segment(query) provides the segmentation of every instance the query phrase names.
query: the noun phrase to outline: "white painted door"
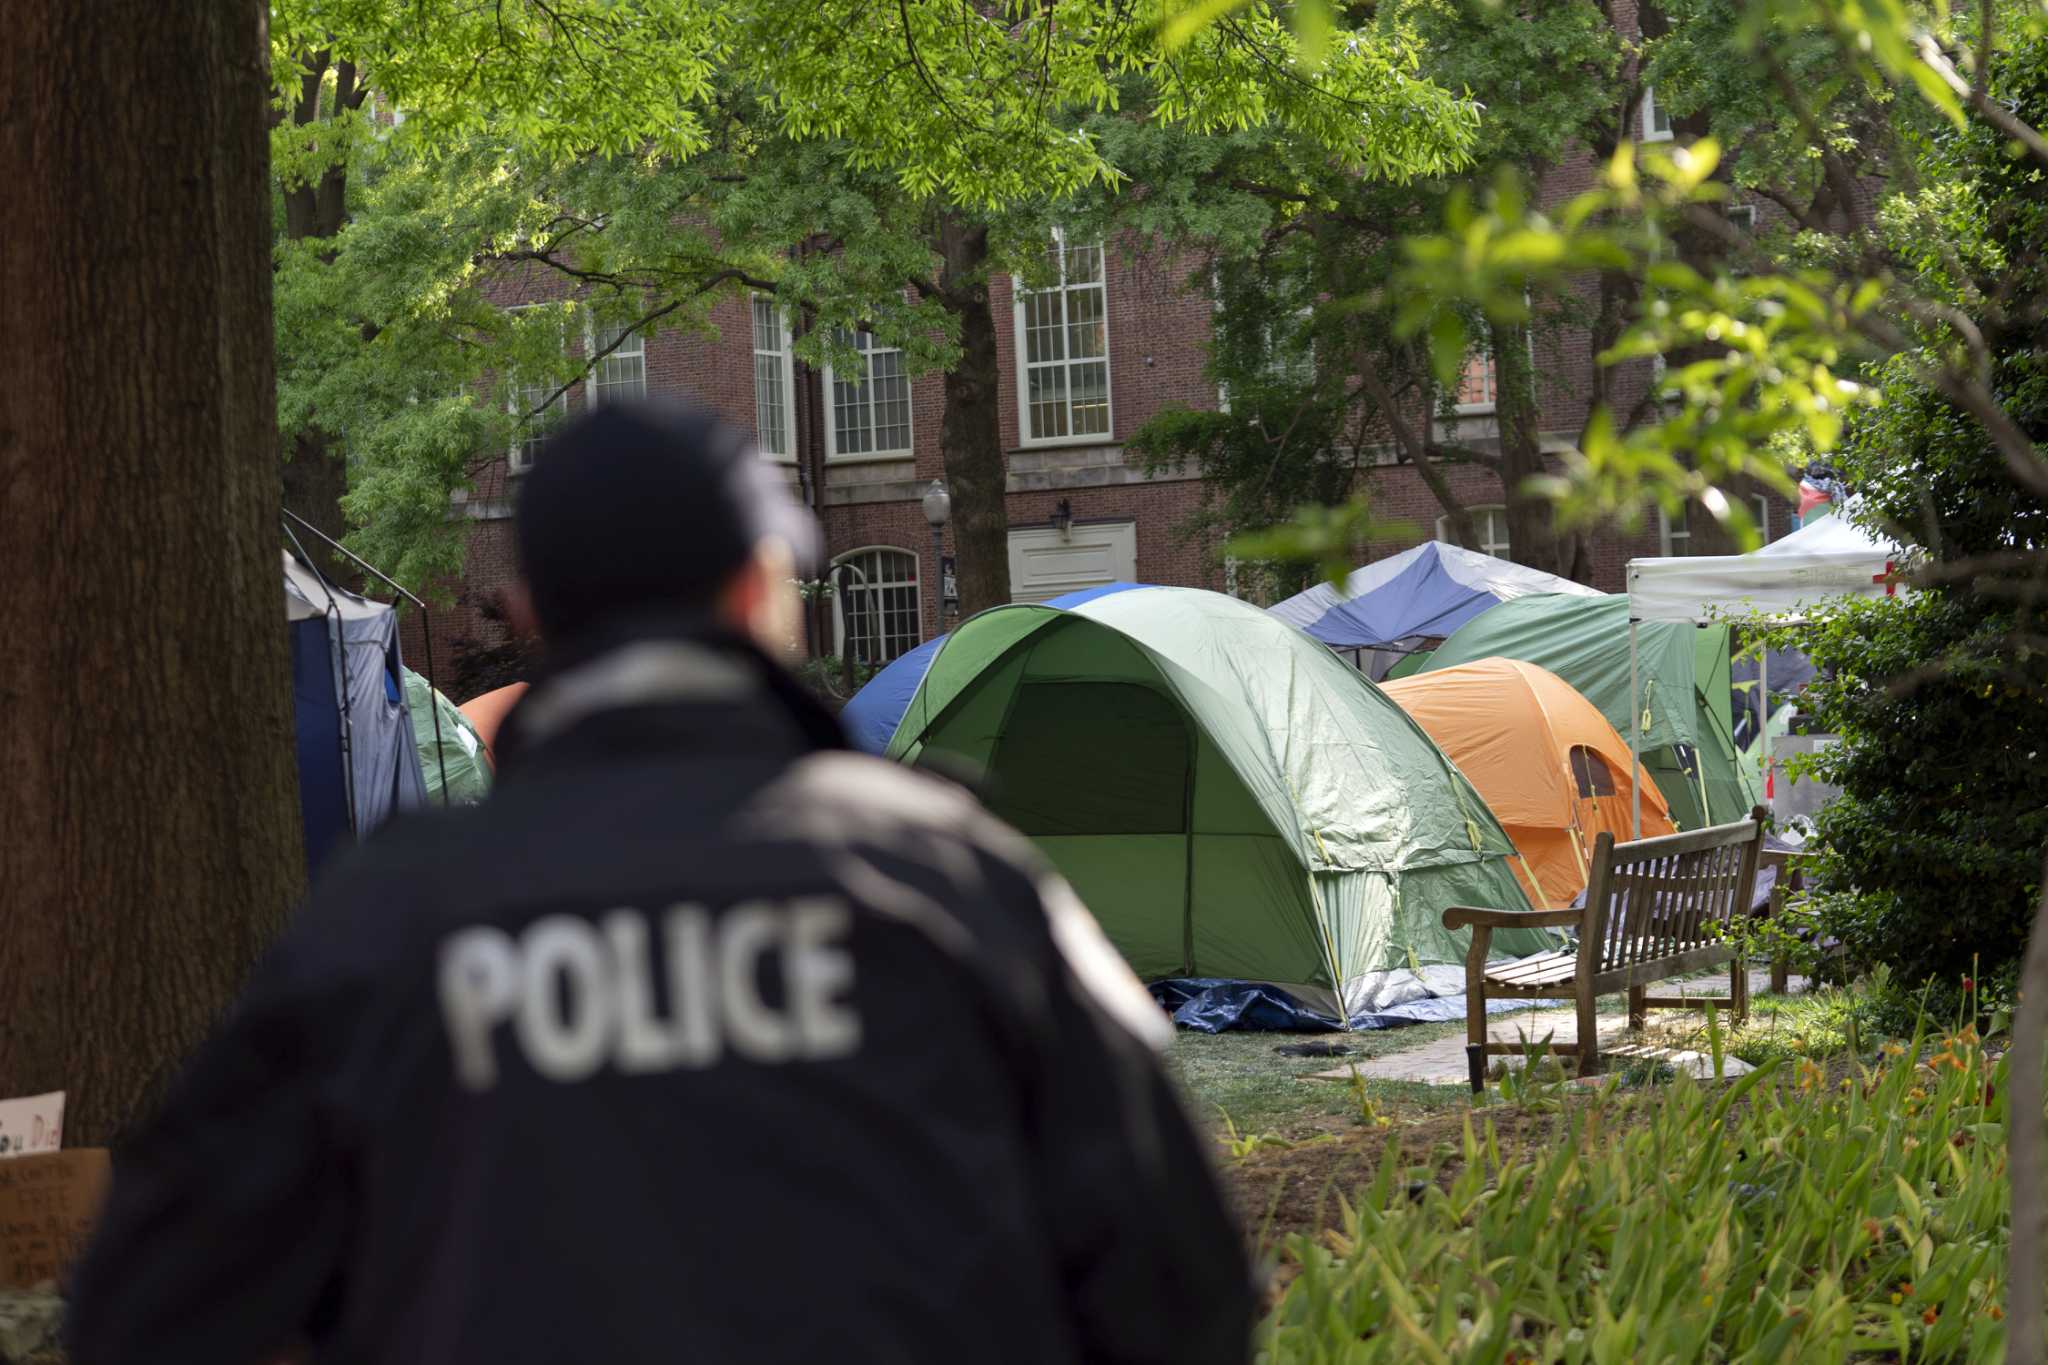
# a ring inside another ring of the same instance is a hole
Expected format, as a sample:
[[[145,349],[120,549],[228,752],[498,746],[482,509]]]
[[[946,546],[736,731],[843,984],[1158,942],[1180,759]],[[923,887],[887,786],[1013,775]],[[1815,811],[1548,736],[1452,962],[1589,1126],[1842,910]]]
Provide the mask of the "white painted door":
[[[1136,581],[1136,525],[1129,521],[1074,524],[1064,536],[1054,527],[1013,528],[1009,533],[1009,560],[1013,602],[1040,602],[1067,593],[1120,581]]]

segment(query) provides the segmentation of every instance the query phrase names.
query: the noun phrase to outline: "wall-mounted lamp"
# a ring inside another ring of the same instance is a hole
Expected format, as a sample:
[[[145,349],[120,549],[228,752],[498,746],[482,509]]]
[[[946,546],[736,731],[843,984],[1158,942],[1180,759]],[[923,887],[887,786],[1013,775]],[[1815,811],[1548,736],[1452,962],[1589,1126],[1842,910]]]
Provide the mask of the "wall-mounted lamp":
[[[1070,538],[1073,516],[1070,500],[1063,498],[1056,504],[1051,517],[1051,523],[1063,539]]]

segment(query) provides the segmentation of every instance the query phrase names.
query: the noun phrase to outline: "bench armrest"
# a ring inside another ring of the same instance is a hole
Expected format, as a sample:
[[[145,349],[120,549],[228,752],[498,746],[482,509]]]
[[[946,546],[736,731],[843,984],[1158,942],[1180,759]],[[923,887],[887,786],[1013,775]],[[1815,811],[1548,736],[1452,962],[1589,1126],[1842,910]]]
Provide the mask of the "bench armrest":
[[[1470,926],[1485,926],[1491,928],[1515,928],[1571,926],[1582,923],[1584,913],[1582,909],[1527,911],[1488,909],[1468,907],[1451,907],[1442,912],[1442,925],[1449,930]]]

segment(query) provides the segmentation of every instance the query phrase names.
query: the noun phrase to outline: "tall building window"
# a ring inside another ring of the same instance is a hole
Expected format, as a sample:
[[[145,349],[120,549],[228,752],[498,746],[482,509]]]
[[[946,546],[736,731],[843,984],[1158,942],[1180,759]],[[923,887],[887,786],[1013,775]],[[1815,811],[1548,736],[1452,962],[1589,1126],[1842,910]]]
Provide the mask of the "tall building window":
[[[1467,510],[1479,543],[1463,547],[1497,558],[1510,558],[1510,540],[1504,506],[1476,506]],[[1455,526],[1451,518],[1447,515],[1437,518],[1437,540],[1447,543],[1458,543]]]
[[[1055,282],[1040,290],[1019,290],[1015,309],[1023,440],[1029,443],[1108,435],[1111,430],[1110,380],[1107,344],[1106,285],[1102,244],[1070,245],[1058,230],[1047,254]]]
[[[530,468],[545,440],[562,423],[568,412],[566,393],[555,393],[560,386],[550,379],[537,383],[514,382],[508,386],[508,412],[514,422],[514,436],[508,452],[508,462],[513,472],[523,472]]]
[[[1646,142],[1672,140],[1673,131],[1669,116],[1658,104],[1654,88],[1645,85],[1641,107],[1641,141]]]
[[[1498,388],[1496,360],[1489,345],[1482,345],[1469,353],[1459,380],[1455,401],[1456,410],[1460,413],[1487,413],[1495,410]]]
[[[513,371],[504,387],[506,409],[513,423],[513,437],[508,450],[508,464],[514,473],[529,470],[545,438],[566,419],[568,412],[567,387],[551,375],[532,376]],[[513,315],[528,311],[534,305],[517,305],[505,310]]]
[[[830,407],[831,453],[837,458],[908,454],[912,447],[910,387],[899,350],[879,345],[870,333],[838,331],[835,340],[857,352],[858,364],[850,374],[828,367],[832,399]]]
[[[794,389],[790,336],[781,312],[772,299],[757,295],[751,298],[753,353],[758,445],[761,453],[768,458],[785,461],[794,459],[792,406]]]
[[[1690,511],[1689,504],[1682,504],[1675,518],[1659,507],[1660,540],[1663,554],[1667,556],[1686,556],[1692,554],[1692,536],[1689,523]]]
[[[886,547],[869,547],[836,557],[832,576],[839,651],[863,664],[878,665],[889,662],[919,644],[923,633],[917,556],[907,551]],[[847,566],[852,572],[838,573],[839,566]]]
[[[1754,494],[1752,498],[1752,512],[1760,543],[1767,543],[1772,539],[1771,524],[1771,508],[1772,500],[1768,494]]]
[[[604,355],[596,361],[589,379],[589,401],[592,406],[644,398],[647,392],[645,344],[644,333],[628,333],[624,324],[595,324],[588,335],[590,356]]]

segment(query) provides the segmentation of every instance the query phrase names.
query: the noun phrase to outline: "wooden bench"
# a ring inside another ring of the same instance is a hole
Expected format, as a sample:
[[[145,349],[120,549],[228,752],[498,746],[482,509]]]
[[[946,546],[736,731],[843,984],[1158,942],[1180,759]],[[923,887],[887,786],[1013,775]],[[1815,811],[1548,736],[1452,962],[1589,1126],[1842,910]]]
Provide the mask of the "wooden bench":
[[[1441,916],[1445,928],[1473,931],[1467,957],[1468,1055],[1474,1092],[1483,1090],[1488,1054],[1520,1054],[1521,1044],[1487,1041],[1488,998],[1573,999],[1577,1013],[1577,1043],[1541,1045],[1551,1053],[1577,1055],[1581,1076],[1600,1071],[1595,1001],[1598,997],[1627,991],[1630,1029],[1641,1029],[1648,1009],[1723,1007],[1739,1022],[1748,1012],[1747,968],[1732,932],[1751,910],[1766,813],[1758,807],[1749,819],[1696,831],[1619,844],[1604,831],[1597,837],[1583,908],[1548,911],[1521,911],[1452,907]],[[1576,941],[1568,947],[1513,962],[1488,964],[1493,931],[1527,927],[1577,927]],[[1714,997],[1651,997],[1647,985],[1725,962],[1732,963],[1730,995]]]

